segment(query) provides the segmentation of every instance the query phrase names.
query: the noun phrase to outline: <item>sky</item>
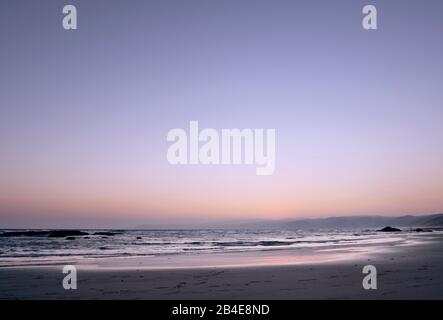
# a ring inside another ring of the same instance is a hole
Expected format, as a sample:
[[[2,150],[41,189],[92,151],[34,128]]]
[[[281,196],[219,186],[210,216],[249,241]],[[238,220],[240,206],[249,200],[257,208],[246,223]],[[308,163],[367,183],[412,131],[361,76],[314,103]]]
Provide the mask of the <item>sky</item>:
[[[160,223],[190,222],[226,219],[265,219],[310,218],[343,215],[384,215],[425,214],[443,212],[443,24],[443,2],[439,0],[384,1],[206,0],[105,1],[9,0],[0,3],[0,227],[29,228],[68,227],[130,227]],[[256,176],[254,166],[170,165],[165,157],[170,144],[165,138],[171,128],[187,128],[191,120],[197,120],[201,128],[272,128],[276,130],[276,168],[272,176]],[[362,29],[362,6],[373,3],[378,9],[378,31]],[[67,31],[62,28],[62,8],[67,3],[77,7],[78,29]]]

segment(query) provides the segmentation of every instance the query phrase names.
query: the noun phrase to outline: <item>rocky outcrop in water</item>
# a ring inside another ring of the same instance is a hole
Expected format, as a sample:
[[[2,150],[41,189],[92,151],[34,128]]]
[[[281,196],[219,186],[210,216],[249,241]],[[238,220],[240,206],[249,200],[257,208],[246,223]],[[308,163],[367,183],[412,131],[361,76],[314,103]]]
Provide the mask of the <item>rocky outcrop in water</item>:
[[[398,232],[402,231],[402,230],[388,226],[382,229],[376,231],[380,232]]]
[[[62,237],[75,236],[79,236],[88,235],[88,233],[77,230],[53,230],[52,232],[51,230],[47,236],[48,237]]]
[[[80,231],[81,230],[53,230],[39,231],[34,230],[32,231],[17,231],[5,232],[1,234],[0,233],[0,237],[54,237],[52,238],[76,236],[89,235],[88,233]]]
[[[109,236],[113,236],[118,234],[120,233],[114,232],[96,232],[92,235],[96,235]]]
[[[12,231],[10,232],[5,232],[1,234],[0,233],[0,237],[15,237],[26,236],[30,237],[47,236],[49,232],[47,231]]]

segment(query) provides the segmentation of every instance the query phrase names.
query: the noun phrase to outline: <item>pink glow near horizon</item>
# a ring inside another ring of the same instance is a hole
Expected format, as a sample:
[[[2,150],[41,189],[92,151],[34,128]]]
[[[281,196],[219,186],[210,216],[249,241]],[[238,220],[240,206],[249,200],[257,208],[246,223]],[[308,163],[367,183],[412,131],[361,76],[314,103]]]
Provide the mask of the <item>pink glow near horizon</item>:
[[[60,9],[58,3],[32,4],[16,1],[9,3],[1,22],[8,28],[0,28],[0,41],[7,54],[0,59],[0,120],[0,227],[55,226],[129,226],[160,221],[227,219],[271,219],[321,217],[343,215],[386,215],[443,213],[443,86],[442,1],[429,2],[408,33],[404,28],[405,13],[415,14],[419,3],[401,4],[402,12],[398,11],[399,1],[379,3],[383,18],[380,30],[370,34],[361,29],[361,5],[359,1],[323,2],[265,1],[259,6],[251,1],[218,1],[190,6],[181,1],[139,1],[122,14],[121,3],[109,0],[106,15],[98,3],[82,0],[82,23],[80,28],[68,34],[60,26]],[[276,171],[272,176],[256,177],[254,165],[206,166],[202,165],[172,166],[166,160],[168,145],[166,134],[172,128],[187,128],[190,120],[197,120],[202,128],[276,128]],[[330,12],[336,12],[338,26],[330,18]]]

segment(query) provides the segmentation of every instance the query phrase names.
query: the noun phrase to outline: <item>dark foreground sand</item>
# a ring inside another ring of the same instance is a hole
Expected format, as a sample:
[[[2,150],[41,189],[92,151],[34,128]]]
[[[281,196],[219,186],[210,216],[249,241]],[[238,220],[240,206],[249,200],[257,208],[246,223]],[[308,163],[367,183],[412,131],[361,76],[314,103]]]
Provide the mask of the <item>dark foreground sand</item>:
[[[354,260],[279,266],[243,267],[229,267],[160,270],[126,269],[78,269],[78,290],[63,290],[61,267],[21,268],[0,268],[0,299],[7,299],[443,299],[443,235],[428,235],[423,243],[412,246],[400,246],[388,252],[374,254]],[[366,291],[362,286],[362,267],[367,264],[376,265],[378,272],[378,289]]]

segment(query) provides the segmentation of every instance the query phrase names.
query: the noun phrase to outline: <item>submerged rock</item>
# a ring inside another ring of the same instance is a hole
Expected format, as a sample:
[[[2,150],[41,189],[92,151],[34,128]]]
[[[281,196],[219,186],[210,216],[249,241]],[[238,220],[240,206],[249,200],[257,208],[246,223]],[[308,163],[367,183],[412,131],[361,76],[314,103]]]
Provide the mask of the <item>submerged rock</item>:
[[[96,232],[92,235],[98,235],[109,236],[113,236],[118,234],[120,233],[112,232]]]
[[[0,237],[11,237],[28,236],[32,237],[43,236],[47,236],[49,233],[49,231],[14,231],[10,232],[5,232],[1,234],[0,233]]]
[[[383,232],[398,232],[402,231],[402,230],[388,226],[380,230],[378,230],[376,231]]]
[[[432,230],[430,229],[426,229],[418,228],[411,231],[418,232],[432,232]]]
[[[88,233],[77,230],[53,230],[52,232],[51,230],[47,236],[48,237],[62,237],[75,236],[79,236],[88,235]]]
[[[0,237],[18,237],[22,236],[37,237],[63,237],[74,236],[89,235],[88,233],[77,230],[33,230],[29,231],[17,231],[5,232],[1,234],[0,233]]]

